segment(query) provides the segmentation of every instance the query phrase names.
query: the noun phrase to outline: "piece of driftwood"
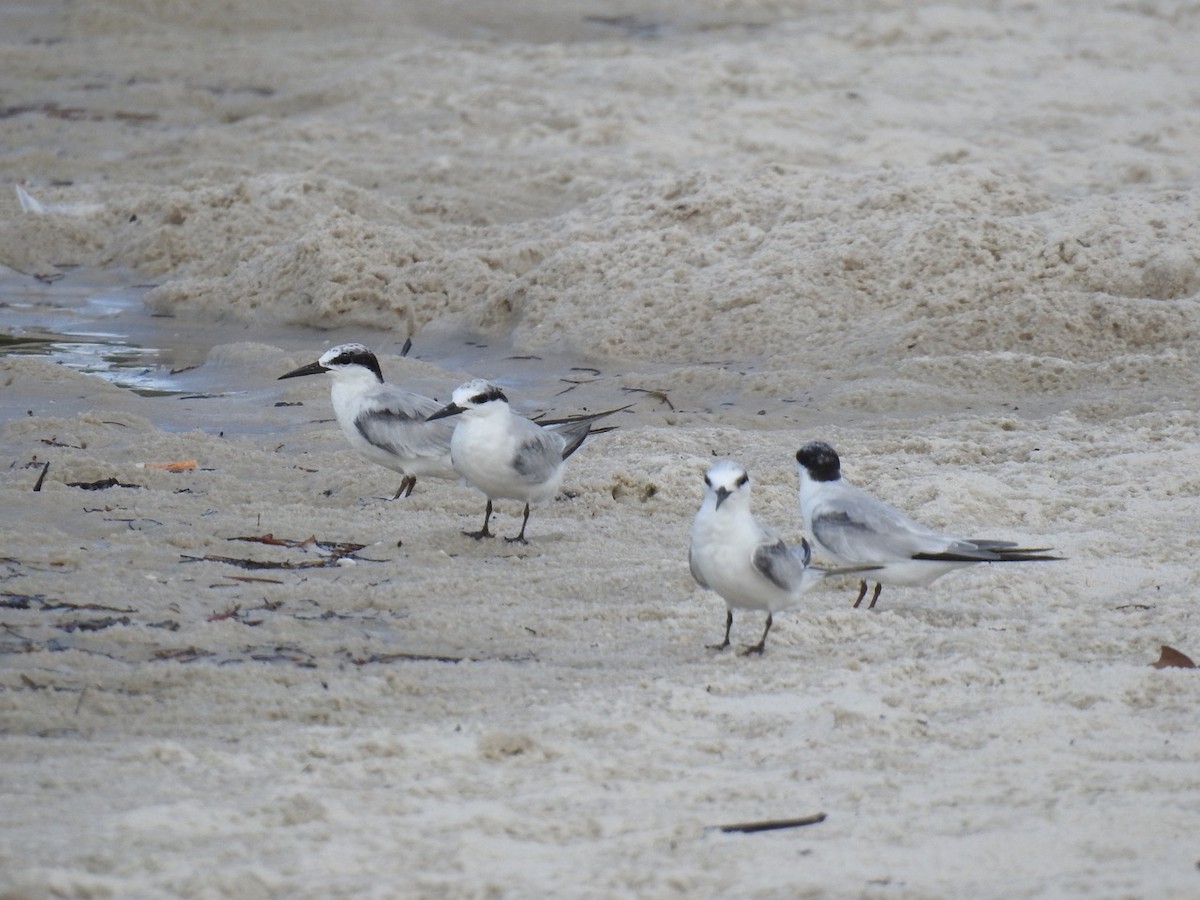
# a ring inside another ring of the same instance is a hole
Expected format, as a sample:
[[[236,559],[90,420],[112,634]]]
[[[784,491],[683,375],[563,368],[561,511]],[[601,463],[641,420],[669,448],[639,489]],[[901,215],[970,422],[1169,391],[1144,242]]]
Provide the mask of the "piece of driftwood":
[[[123,483],[114,477],[91,482],[76,482],[68,483],[69,486],[91,491],[105,490],[115,487],[140,489],[143,486],[135,484]]]
[[[826,818],[826,814],[818,813],[813,815],[791,819],[769,820],[714,826],[715,829],[725,833],[753,833],[802,827],[822,823]]]

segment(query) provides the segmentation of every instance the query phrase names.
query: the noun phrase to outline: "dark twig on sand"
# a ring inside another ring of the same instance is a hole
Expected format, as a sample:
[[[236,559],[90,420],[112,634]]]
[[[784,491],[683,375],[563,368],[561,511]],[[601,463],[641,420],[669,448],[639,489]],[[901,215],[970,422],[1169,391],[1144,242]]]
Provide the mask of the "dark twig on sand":
[[[802,827],[823,822],[826,818],[826,814],[819,813],[809,816],[792,819],[770,820],[724,825],[714,827],[724,833],[753,833]]]
[[[665,390],[640,388],[636,387],[623,387],[622,390],[626,392],[643,393],[654,398],[659,400],[667,405],[670,410],[675,411],[674,406]]]

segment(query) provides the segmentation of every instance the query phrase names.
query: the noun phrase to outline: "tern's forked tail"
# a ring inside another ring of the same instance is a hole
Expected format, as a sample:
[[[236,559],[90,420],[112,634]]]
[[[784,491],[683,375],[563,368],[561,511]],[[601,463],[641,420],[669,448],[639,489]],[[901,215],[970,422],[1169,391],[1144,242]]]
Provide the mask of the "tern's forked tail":
[[[564,460],[574,453],[589,435],[601,434],[614,430],[620,426],[613,425],[596,428],[592,428],[593,423],[608,416],[631,408],[635,404],[630,404],[622,407],[600,412],[549,420],[545,419],[536,420],[538,425],[561,434],[565,440],[562,456]]]

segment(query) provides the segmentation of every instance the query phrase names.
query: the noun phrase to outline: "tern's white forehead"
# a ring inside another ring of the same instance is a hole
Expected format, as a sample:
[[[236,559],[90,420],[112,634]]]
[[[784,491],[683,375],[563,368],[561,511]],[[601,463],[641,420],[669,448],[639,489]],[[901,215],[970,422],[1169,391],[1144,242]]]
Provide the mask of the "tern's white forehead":
[[[720,460],[712,465],[706,472],[706,483],[715,490],[722,487],[732,491],[749,484],[749,476],[745,469],[739,464],[731,460]]]
[[[484,379],[478,378],[466,382],[454,390],[451,401],[456,405],[465,409],[478,408],[489,402],[497,400],[507,403],[507,398],[498,386]]]
[[[364,344],[352,342],[333,347],[324,352],[318,360],[319,364],[327,367],[334,363],[345,364],[353,360],[371,355],[371,351]]]

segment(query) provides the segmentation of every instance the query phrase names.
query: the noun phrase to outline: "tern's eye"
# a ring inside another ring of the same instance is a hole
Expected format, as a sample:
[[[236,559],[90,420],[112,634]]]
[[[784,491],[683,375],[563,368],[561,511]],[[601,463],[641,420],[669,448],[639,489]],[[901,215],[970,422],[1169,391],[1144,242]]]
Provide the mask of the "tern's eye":
[[[711,488],[712,487],[712,483],[708,475],[706,474],[704,478],[705,485]]]
[[[470,403],[477,405],[481,405],[490,401],[500,401],[507,402],[507,398],[499,388],[494,387],[486,391],[478,394],[471,398]]]
[[[741,477],[737,480],[737,486],[740,487],[745,486],[749,481],[749,477],[747,473],[742,473]]]

